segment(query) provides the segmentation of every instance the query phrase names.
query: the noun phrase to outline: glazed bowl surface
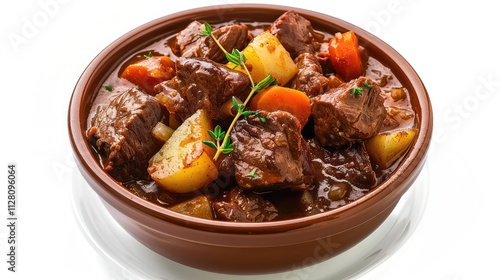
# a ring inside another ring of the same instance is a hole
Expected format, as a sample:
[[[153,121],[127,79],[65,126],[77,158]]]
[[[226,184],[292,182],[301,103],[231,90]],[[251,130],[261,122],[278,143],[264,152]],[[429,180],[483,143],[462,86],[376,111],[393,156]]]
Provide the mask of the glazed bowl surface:
[[[257,274],[284,271],[324,261],[349,249],[371,234],[389,215],[405,192],[410,188],[423,167],[432,131],[432,110],[427,91],[419,76],[411,66],[398,52],[381,40],[358,27],[332,16],[307,10],[283,6],[242,4],[236,5],[204,7],[172,14],[147,23],[131,31],[114,41],[92,60],[77,82],[69,105],[68,120],[69,135],[78,168],[88,184],[98,195],[114,219],[133,237],[152,250],[172,260],[191,267],[215,272],[239,274]],[[294,10],[309,20],[316,30],[332,32],[354,31],[369,54],[390,68],[408,90],[416,117],[417,135],[401,163],[385,181],[358,200],[336,209],[307,217],[280,221],[256,223],[236,223],[201,219],[179,214],[137,197],[119,184],[103,170],[86,138],[87,121],[93,101],[105,78],[128,57],[154,42],[176,34],[194,20],[218,23],[236,19],[243,22],[271,22],[288,10]]]

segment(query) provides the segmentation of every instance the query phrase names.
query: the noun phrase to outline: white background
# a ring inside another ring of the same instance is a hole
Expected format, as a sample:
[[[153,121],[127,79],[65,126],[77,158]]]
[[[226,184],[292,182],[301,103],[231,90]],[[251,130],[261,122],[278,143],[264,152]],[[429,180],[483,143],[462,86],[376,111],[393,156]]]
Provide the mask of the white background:
[[[450,280],[473,279],[499,279],[498,263],[500,248],[500,185],[498,181],[500,152],[498,141],[500,93],[499,46],[498,41],[500,22],[494,1],[479,0],[473,1],[388,0],[366,1],[289,1],[287,5],[319,11],[343,19],[370,31],[391,45],[405,57],[421,76],[431,97],[434,110],[434,137],[428,159],[429,191],[423,216],[415,231],[396,253],[361,279],[435,279]],[[200,6],[251,2],[279,4],[284,1],[244,1],[240,0],[200,1],[149,1],[126,1],[24,0],[26,1],[0,1],[0,44],[1,48],[0,83],[1,108],[0,113],[1,144],[0,183],[0,245],[0,279],[111,279],[110,269],[82,235],[71,207],[70,188],[77,171],[74,165],[67,135],[67,108],[72,90],[80,74],[97,53],[122,34],[146,22],[171,13]],[[18,169],[18,273],[7,272],[7,166],[14,162]]]

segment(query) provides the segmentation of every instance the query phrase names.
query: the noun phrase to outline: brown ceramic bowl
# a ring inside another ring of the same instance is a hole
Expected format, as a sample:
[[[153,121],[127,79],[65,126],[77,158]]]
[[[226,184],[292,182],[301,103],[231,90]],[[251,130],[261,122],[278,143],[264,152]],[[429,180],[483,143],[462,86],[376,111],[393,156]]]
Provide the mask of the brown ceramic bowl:
[[[242,4],[199,8],[166,16],[145,24],[124,35],[102,51],[85,70],[75,87],[69,108],[69,134],[79,170],[88,183],[99,196],[110,213],[122,227],[145,246],[170,259],[188,266],[210,271],[239,274],[251,274],[283,271],[323,261],[339,254],[355,245],[373,232],[389,215],[403,194],[410,188],[422,169],[430,141],[432,126],[432,113],[431,106],[425,87],[415,71],[402,56],[380,39],[353,25],[328,15],[301,9],[293,9],[311,21],[316,30],[354,31],[358,36],[361,45],[365,46],[370,54],[389,67],[409,91],[413,107],[417,116],[416,123],[419,132],[409,151],[398,168],[383,183],[355,202],[331,211],[307,217],[282,221],[259,223],[239,223],[205,220],[176,213],[137,197],[122,187],[103,170],[94,156],[85,136],[87,118],[93,100],[106,77],[126,58],[157,40],[175,34],[193,20],[198,19],[214,23],[236,19],[249,22],[256,21],[271,22],[284,12],[293,8],[279,6]]]

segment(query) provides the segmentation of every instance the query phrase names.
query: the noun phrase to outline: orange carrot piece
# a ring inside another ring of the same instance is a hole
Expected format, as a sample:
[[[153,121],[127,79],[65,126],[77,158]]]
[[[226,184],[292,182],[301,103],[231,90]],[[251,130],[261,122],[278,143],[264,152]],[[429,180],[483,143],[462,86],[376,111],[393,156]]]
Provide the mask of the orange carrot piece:
[[[154,57],[147,58],[136,63],[128,65],[125,69],[121,75],[121,77],[143,88],[147,93],[153,94],[154,92],[153,87],[159,83],[172,78],[175,74],[175,63],[167,56],[152,56]]]
[[[331,62],[334,69],[339,76],[346,81],[348,81],[357,78],[362,75],[364,71],[357,37],[353,31],[348,31],[344,33],[338,33],[329,41],[328,48]]]
[[[262,110],[271,112],[272,111],[281,110],[286,111],[297,117],[303,128],[308,120],[311,114],[310,100],[304,92],[297,90],[285,87],[274,85],[256,94],[252,99],[249,106],[250,110]]]

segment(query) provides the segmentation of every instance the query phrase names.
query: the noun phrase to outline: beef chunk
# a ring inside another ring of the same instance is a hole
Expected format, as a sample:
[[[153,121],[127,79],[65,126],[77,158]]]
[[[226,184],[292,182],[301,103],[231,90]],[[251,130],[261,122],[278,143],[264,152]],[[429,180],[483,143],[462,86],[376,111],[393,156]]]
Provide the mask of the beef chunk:
[[[314,140],[309,140],[310,149],[312,157],[313,169],[315,172],[315,185],[319,187],[328,185],[332,185],[338,182],[345,181],[354,186],[363,189],[371,189],[376,183],[376,176],[372,168],[369,156],[363,143],[359,142],[353,143],[346,147],[338,148],[326,149],[322,147]]]
[[[108,106],[97,112],[87,133],[90,140],[94,145],[99,153],[103,155],[103,160],[104,170],[117,180],[122,182],[130,180],[144,179],[148,177],[147,168],[149,159],[159,150],[162,144],[155,139],[151,133],[152,129],[156,124],[164,119],[164,114],[163,109],[156,98],[135,89],[131,89],[114,98]]]
[[[294,62],[298,66],[299,70],[296,76],[292,82],[292,88],[305,92],[307,96],[312,97],[316,96],[323,93],[325,88],[329,83],[329,79],[323,75],[322,68],[316,56],[312,54],[308,53],[302,53],[296,58]]]
[[[260,196],[250,192],[245,192],[236,186],[214,201],[213,206],[218,219],[237,222],[260,222],[271,221],[278,216],[278,212],[274,205]]]
[[[321,145],[326,146],[339,146],[344,145],[350,142],[371,138],[378,133],[386,116],[386,111],[383,98],[380,93],[380,88],[377,83],[364,77],[360,77],[340,87],[332,89],[321,95],[311,98],[312,114],[314,122],[314,132]]]
[[[225,55],[223,52],[213,39],[208,36],[204,36],[200,35],[200,32],[205,29],[204,24],[197,21],[194,21],[187,26],[184,30],[180,31],[176,37],[176,40],[181,56],[189,58],[206,58],[218,62],[223,63],[227,62]],[[242,50],[246,46],[249,40],[249,35],[247,25],[233,24],[232,25],[224,26],[219,28],[215,28],[212,33],[219,41],[224,48],[230,52],[234,49]]]
[[[313,35],[313,29],[311,23],[306,19],[294,11],[287,11],[272,23],[270,27],[270,31],[280,42],[283,46],[290,54],[294,60],[299,54],[307,52],[308,53],[314,53],[315,49],[313,45],[314,36]]]
[[[176,61],[176,68],[177,76],[156,86],[156,90],[161,93],[157,95],[161,103],[166,106],[169,112],[175,114],[183,120],[189,117],[199,109],[205,109],[210,119],[221,120],[227,117],[221,112],[220,107],[233,96],[237,97],[244,100],[250,91],[250,81],[247,75],[241,72],[227,68],[225,66],[206,59],[180,58]]]
[[[287,112],[281,111],[263,113],[268,119],[263,123],[258,116],[250,116],[237,122],[231,135],[231,139],[234,147],[232,154],[235,166],[235,174],[238,184],[245,189],[280,188],[305,189],[312,185],[312,173],[308,146],[301,134],[301,125],[297,118]]]
[[[310,147],[315,175],[314,183],[316,192],[314,203],[308,207],[307,212],[311,214],[321,212],[325,210],[339,207],[357,199],[376,185],[376,176],[372,168],[368,154],[362,142],[351,143],[348,147],[337,149],[326,149],[322,147],[314,140],[309,140]]]

